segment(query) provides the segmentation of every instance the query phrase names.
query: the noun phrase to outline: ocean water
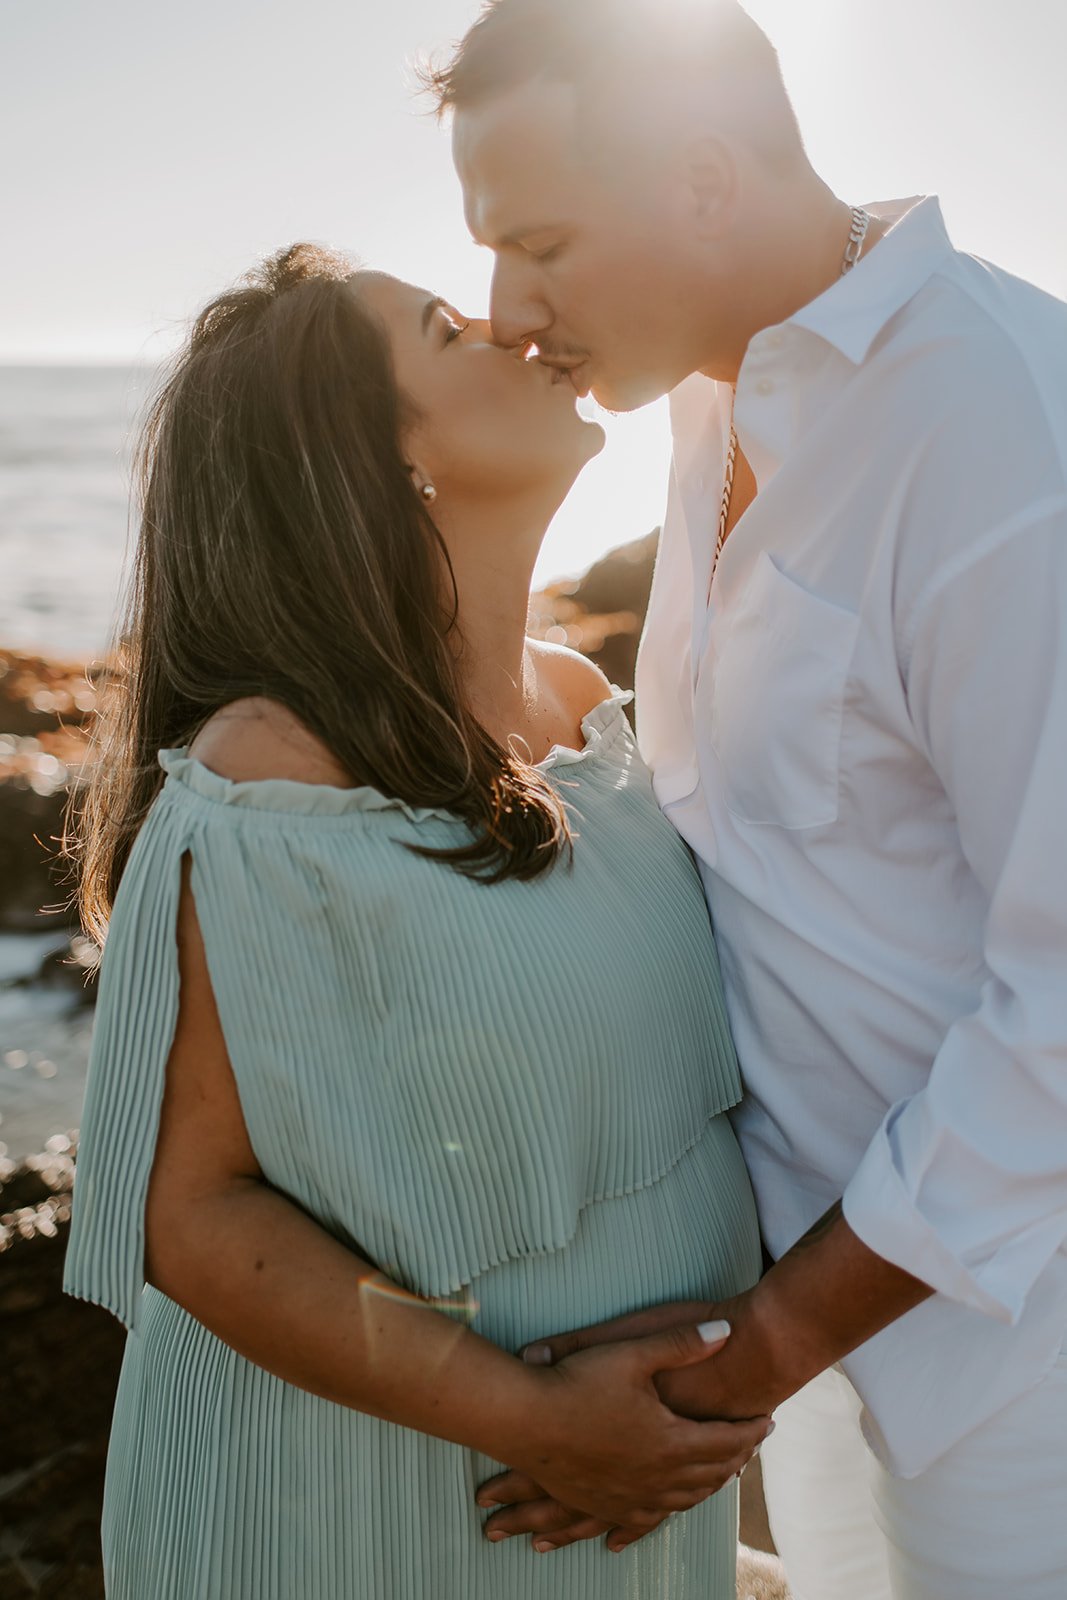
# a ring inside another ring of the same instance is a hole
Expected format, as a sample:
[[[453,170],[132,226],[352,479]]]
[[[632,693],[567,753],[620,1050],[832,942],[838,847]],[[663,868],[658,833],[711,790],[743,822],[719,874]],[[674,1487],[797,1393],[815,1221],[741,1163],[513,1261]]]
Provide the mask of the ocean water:
[[[94,1018],[93,1008],[79,1005],[74,993],[31,980],[47,956],[65,945],[55,933],[0,934],[0,1165],[44,1150],[49,1139],[69,1133],[80,1125]]]
[[[147,397],[153,369],[146,367],[0,367],[0,645],[83,662],[103,653],[114,618],[127,550],[130,457],[135,423]],[[44,958],[62,942],[62,935],[0,933],[0,1162],[42,1150],[48,1138],[62,1135],[79,1125],[92,1029],[93,1011],[76,1005],[69,994],[33,980]]]
[[[114,618],[127,553],[131,454],[136,424],[147,398],[154,370],[149,367],[38,367],[0,367],[0,645],[84,661],[103,653]]]

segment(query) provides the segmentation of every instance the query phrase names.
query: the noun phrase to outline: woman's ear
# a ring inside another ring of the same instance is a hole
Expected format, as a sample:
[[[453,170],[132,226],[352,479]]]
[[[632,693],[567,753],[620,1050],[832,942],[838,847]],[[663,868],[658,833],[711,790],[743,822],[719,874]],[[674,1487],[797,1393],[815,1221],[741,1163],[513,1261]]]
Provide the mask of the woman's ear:
[[[429,476],[416,463],[406,462],[413,486],[425,503],[432,504],[437,498],[437,490]]]

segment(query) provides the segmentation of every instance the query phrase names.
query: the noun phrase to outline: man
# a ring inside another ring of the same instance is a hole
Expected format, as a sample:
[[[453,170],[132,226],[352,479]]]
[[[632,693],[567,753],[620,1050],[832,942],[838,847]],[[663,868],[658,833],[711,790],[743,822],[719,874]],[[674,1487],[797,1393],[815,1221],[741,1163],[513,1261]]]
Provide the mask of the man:
[[[1067,306],[951,246],[935,197],[853,208],[811,169],[771,44],[733,0],[492,0],[435,82],[441,110],[453,113],[453,148],[472,236],[496,255],[490,308],[495,337],[567,370],[577,391],[621,411],[670,393],[674,448],[667,512],[637,676],[638,733],[663,808],[696,852],[718,938],[730,1015],[748,1093],[735,1121],[754,1183],[771,1267],[755,1291],[723,1308],[734,1333],[719,1356],[659,1384],[667,1403],[691,1414],[738,1418],[775,1410],[779,1428],[762,1449],[771,1521],[797,1600],[1060,1600],[1067,1591],[1067,1170],[1067,638]],[[492,1484],[498,1532],[538,1531],[556,1547],[601,1530],[510,1474]],[[709,1307],[671,1306],[555,1341],[540,1356],[705,1315]]]

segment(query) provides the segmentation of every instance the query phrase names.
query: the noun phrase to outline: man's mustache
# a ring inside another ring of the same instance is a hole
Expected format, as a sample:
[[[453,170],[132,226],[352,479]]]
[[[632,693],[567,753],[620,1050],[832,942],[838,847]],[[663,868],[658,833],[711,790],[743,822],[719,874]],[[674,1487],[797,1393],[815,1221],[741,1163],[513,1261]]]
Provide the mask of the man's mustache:
[[[559,365],[575,366],[582,363],[588,359],[588,352],[554,346],[533,340],[530,347],[536,351],[535,359]]]

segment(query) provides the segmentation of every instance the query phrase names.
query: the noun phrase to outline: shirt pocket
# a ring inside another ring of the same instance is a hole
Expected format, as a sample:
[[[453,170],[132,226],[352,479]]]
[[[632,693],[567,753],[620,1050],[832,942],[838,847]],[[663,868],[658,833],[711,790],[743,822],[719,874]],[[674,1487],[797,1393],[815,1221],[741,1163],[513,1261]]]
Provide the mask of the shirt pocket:
[[[762,550],[747,585],[729,611],[714,619],[707,656],[697,690],[697,717],[719,760],[717,778],[728,811],[741,822],[795,829],[824,826],[837,820],[839,801],[839,763],[845,692],[860,621],[856,614],[800,587]]]

